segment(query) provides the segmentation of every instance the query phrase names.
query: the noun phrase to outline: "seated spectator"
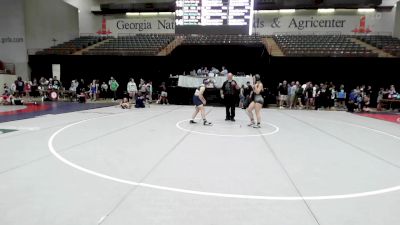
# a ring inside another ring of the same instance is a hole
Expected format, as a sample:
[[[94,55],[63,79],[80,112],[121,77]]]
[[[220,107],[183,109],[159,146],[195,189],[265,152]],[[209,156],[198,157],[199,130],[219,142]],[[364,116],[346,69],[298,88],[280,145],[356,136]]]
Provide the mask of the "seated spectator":
[[[197,76],[201,76],[202,74],[202,68],[199,68],[197,71]]]
[[[216,75],[220,73],[220,72],[217,68],[213,67],[212,66],[211,72]]]
[[[368,95],[364,95],[361,100],[360,105],[360,107],[362,112],[368,112],[370,111],[369,107],[370,103],[370,97]]]
[[[2,95],[1,100],[1,104],[4,105],[11,105],[13,101],[12,101],[14,97],[10,94],[9,90],[5,90],[3,94]]]
[[[389,90],[388,97],[390,99],[397,98],[397,94],[399,93],[397,93],[394,85],[391,85]]]
[[[131,104],[129,102],[129,98],[125,97],[124,97],[121,102],[120,105],[122,109],[129,109],[131,108]]]
[[[353,112],[358,108],[359,94],[358,90],[356,89],[355,89],[350,93],[349,100],[347,106],[348,112]]]
[[[10,91],[9,85],[8,87],[7,83],[4,83],[3,88],[5,93],[6,90],[8,93],[12,93]]]
[[[22,105],[24,104],[24,100],[23,100],[21,95],[19,95],[11,99],[13,105]]]
[[[79,95],[77,95],[78,101],[80,103],[86,103],[86,96],[85,92],[81,91]]]
[[[222,76],[226,76],[228,74],[228,70],[223,66],[221,71],[220,74]]]
[[[136,99],[135,108],[145,108],[145,95],[142,94],[142,92],[138,92],[137,97],[136,95]]]

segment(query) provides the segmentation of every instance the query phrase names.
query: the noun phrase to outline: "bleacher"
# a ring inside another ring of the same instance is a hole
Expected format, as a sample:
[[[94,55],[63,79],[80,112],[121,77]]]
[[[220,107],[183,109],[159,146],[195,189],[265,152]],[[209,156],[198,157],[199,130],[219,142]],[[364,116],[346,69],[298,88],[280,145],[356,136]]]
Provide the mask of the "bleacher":
[[[102,41],[107,39],[107,37],[91,36],[83,36],[72,40],[47,49],[45,49],[42,51],[37,52],[36,55],[67,55],[72,54],[83,49]]]
[[[261,36],[255,35],[250,36],[246,35],[193,35],[189,35],[191,36],[187,36],[185,40],[183,41],[182,45],[233,45],[254,46],[263,46]]]
[[[373,35],[369,36],[357,36],[357,40],[358,39],[373,46],[382,50],[394,56],[400,57],[400,39],[394,37],[388,36],[384,36]]]
[[[132,36],[124,36],[116,38],[113,38],[105,43],[95,47],[86,52],[83,52],[84,55],[111,55],[134,56],[138,55],[147,56],[155,56],[164,48],[175,39],[175,35],[167,34],[140,34]]]
[[[273,37],[273,38],[285,56],[296,57],[378,57],[378,54],[366,49],[366,48],[359,45],[350,40],[349,36],[327,35],[277,35]]]

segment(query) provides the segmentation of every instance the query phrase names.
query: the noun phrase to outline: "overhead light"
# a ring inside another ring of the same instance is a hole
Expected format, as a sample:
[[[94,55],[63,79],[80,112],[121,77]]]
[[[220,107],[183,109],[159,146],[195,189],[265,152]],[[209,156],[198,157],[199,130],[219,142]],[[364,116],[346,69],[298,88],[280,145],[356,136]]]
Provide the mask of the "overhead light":
[[[359,12],[365,13],[368,12],[375,12],[375,9],[373,8],[359,8],[358,11]]]
[[[140,15],[143,16],[155,16],[159,14],[156,12],[141,12]]]
[[[254,11],[254,0],[251,0],[250,3],[250,14],[249,29],[249,35],[252,35],[253,31],[253,27]]]
[[[335,9],[333,8],[320,8],[322,9],[318,9],[318,13],[331,13],[335,12]]]
[[[158,12],[158,15],[171,15],[174,13],[172,12]]]
[[[278,11],[281,13],[294,13],[297,11],[294,9],[282,9]]]
[[[125,14],[128,16],[138,16],[141,14],[138,12],[129,12]]]
[[[258,9],[257,14],[266,14],[275,13],[279,13],[279,10],[259,10]]]

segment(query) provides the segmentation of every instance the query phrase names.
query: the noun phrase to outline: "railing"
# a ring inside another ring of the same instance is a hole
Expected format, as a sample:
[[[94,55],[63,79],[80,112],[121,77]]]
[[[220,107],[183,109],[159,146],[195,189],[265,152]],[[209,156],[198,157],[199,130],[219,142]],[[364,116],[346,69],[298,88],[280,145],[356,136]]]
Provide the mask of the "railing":
[[[8,74],[13,75],[17,74],[14,72],[16,72],[15,68],[15,64],[11,63],[3,63],[4,65],[4,70],[0,70],[0,74]]]
[[[34,48],[32,49],[28,49],[27,51],[28,55],[34,55],[38,52],[45,50],[41,48]]]

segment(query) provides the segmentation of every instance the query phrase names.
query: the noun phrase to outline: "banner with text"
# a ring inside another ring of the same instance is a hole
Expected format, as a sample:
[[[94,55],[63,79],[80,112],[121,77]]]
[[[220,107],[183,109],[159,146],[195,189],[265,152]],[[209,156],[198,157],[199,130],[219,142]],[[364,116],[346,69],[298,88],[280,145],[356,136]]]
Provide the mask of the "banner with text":
[[[392,17],[387,16],[383,18],[381,13],[375,13],[377,14],[359,15],[303,15],[299,16],[293,15],[280,15],[260,14],[255,17],[253,33],[256,33],[264,35],[283,34],[342,34],[346,35],[351,34],[376,34],[380,33],[385,34],[390,34],[393,32],[394,16]]]
[[[135,18],[107,19],[103,18],[101,27],[97,34],[118,36],[119,35],[128,34],[151,33],[175,33],[175,21],[174,17],[146,17],[144,18]]]
[[[335,15],[311,14],[307,15],[301,14],[257,14],[254,16],[253,33],[257,33],[262,35],[285,34],[376,34],[384,34],[389,35],[393,33],[394,23],[394,15],[392,12],[382,13],[378,12],[376,13],[345,15]],[[131,18],[109,18],[103,17],[102,22],[99,26],[97,34],[118,36],[125,34],[152,33],[175,33],[175,20],[174,16],[169,16],[159,17],[155,16],[153,17]]]

